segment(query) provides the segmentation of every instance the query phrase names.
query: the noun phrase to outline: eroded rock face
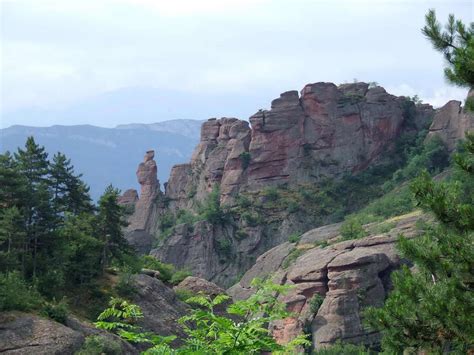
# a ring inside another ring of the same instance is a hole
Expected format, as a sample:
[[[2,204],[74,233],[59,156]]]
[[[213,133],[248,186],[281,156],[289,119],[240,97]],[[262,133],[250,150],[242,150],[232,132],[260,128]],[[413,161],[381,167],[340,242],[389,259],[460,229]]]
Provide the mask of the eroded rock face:
[[[127,190],[119,197],[117,202],[121,205],[126,206],[134,206],[138,200],[139,199],[138,194],[138,192],[134,189],[131,189]]]
[[[456,148],[458,141],[465,137],[465,133],[474,131],[474,114],[466,111],[461,105],[460,101],[451,100],[437,111],[431,124],[427,138],[436,135],[440,137],[446,145],[449,151],[452,151]],[[470,96],[474,95],[474,91],[471,91]]]
[[[147,331],[150,331],[163,336],[174,335],[181,337],[185,336],[177,321],[188,312],[189,308],[187,305],[179,300],[174,292],[159,280],[153,277],[142,274],[134,276],[134,282],[137,292],[131,300],[140,307],[144,316],[139,322],[140,326]]]
[[[188,291],[194,295],[202,294],[208,296],[214,297],[221,294],[226,294],[225,290],[213,283],[201,278],[191,276],[187,276],[184,280],[174,287],[175,290],[184,290]]]
[[[141,187],[139,199],[135,190],[128,190],[119,198],[118,202],[123,205],[133,207],[133,212],[128,220],[129,224],[126,229],[125,236],[129,243],[141,254],[147,254],[151,249],[153,241],[153,230],[155,229],[158,217],[159,205],[160,198],[162,195],[159,182],[157,178],[157,166],[154,157],[154,151],[147,151],[144,157],[144,161],[139,164],[136,174],[139,183]]]
[[[287,304],[287,309],[296,315],[271,324],[271,330],[279,342],[286,343],[311,328],[314,348],[318,348],[331,345],[337,341],[372,344],[380,340],[379,334],[368,331],[363,325],[362,310],[369,306],[381,306],[391,286],[389,274],[403,262],[397,254],[395,242],[401,232],[409,239],[417,235],[415,224],[418,219],[426,217],[416,213],[392,219],[395,225],[391,231],[381,234],[373,234],[363,239],[339,242],[338,225],[327,226],[310,231],[300,241],[298,246],[292,243],[292,248],[279,246],[270,250],[259,258],[256,263],[244,276],[239,283],[228,289],[228,293],[235,299],[247,298],[253,292],[249,284],[249,279],[255,277],[272,277],[274,281],[294,286],[288,294],[280,296],[280,300]],[[286,270],[282,266],[284,258],[292,253],[296,248],[300,248],[302,254]],[[325,298],[318,309],[311,305],[316,293]],[[328,241],[330,245],[324,248],[309,244],[311,239],[315,242]],[[375,226],[369,224],[366,228],[376,230]],[[274,259],[275,263],[267,262]]]
[[[250,123],[234,118],[210,119],[202,124],[200,142],[196,148],[189,163],[174,166],[163,195],[156,180],[156,167],[152,152],[148,152],[136,175],[141,185],[140,199],[135,203],[135,212],[130,219],[127,237],[140,252],[149,253],[154,237],[158,247],[151,253],[161,260],[193,271],[194,275],[204,278],[226,287],[240,274],[249,268],[262,253],[287,240],[289,235],[306,231],[317,225],[303,212],[292,214],[280,211],[278,215],[264,216],[266,223],[252,226],[242,220],[220,226],[201,221],[193,225],[179,226],[162,238],[165,228],[159,228],[162,216],[177,215],[179,211],[198,212],[198,207],[215,187],[219,186],[221,205],[235,206],[238,194],[257,194],[272,186],[295,188],[299,186],[318,184],[323,179],[340,177],[347,173],[360,171],[381,161],[383,152],[392,149],[397,138],[404,132],[421,129],[435,112],[430,105],[416,105],[405,98],[390,95],[381,87],[370,88],[366,83],[345,84],[339,86],[329,83],[307,84],[300,93],[296,91],[285,92],[272,102],[270,110],[261,110],[250,118]]]
[[[81,333],[56,322],[35,315],[18,312],[6,312],[0,314],[0,352],[3,354],[55,354],[59,355],[68,354],[74,354],[82,345],[85,338]]]
[[[381,87],[370,88],[366,83],[345,84],[338,86],[331,83],[306,84],[299,96],[297,91],[285,92],[272,102],[270,110],[261,110],[249,118],[251,129],[247,122],[232,118],[210,119],[202,125],[200,142],[193,154],[190,164],[178,165],[173,169],[166,188],[166,194],[176,208],[189,208],[191,198],[202,199],[215,185],[219,183],[223,201],[228,201],[240,191],[255,191],[271,185],[315,183],[323,177],[336,177],[348,172],[357,172],[376,162],[383,151],[389,149],[402,130],[418,129],[429,120],[435,110],[429,105],[416,106],[405,98],[390,95]]]

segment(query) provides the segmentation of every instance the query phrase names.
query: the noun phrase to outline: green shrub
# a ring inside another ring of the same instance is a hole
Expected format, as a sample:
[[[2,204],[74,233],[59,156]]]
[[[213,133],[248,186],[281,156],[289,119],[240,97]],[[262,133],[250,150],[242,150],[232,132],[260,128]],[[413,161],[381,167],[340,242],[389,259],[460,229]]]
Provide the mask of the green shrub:
[[[267,187],[262,191],[262,195],[266,197],[267,201],[274,202],[279,199],[280,195],[278,189],[275,187]]]
[[[176,223],[176,218],[174,214],[172,212],[168,211],[166,212],[160,216],[159,223],[159,227],[161,231],[165,231],[165,230],[173,227]]]
[[[250,226],[254,227],[259,225],[263,223],[263,219],[262,218],[258,213],[249,211],[246,211],[241,214],[241,219],[247,223]]]
[[[283,269],[287,269],[297,258],[303,254],[303,250],[295,248],[294,248],[284,260],[282,264]]]
[[[190,271],[184,270],[177,270],[172,276],[170,280],[170,283],[174,285],[177,285],[187,277],[190,276],[192,276],[192,274]]]
[[[192,291],[185,289],[181,289],[177,288],[179,289],[175,289],[175,293],[178,299],[179,299],[184,302],[185,302],[190,298],[195,296],[195,295]]]
[[[181,209],[177,211],[176,216],[176,225],[186,223],[191,225],[198,221],[200,219],[199,216],[198,216],[194,214],[189,211],[182,209]]]
[[[327,240],[324,240],[320,241],[316,241],[312,244],[316,247],[319,247],[324,248],[328,246],[329,246],[329,242]]]
[[[301,238],[301,234],[299,233],[295,233],[291,234],[288,238],[288,241],[291,243],[297,243],[299,242]]]
[[[316,292],[310,300],[310,309],[311,313],[316,314],[318,311],[324,300],[324,297],[317,293]]]
[[[191,307],[189,314],[180,318],[178,323],[186,335],[183,339],[179,349],[172,350],[170,346],[171,341],[175,340],[176,336],[161,337],[151,333],[143,333],[141,328],[134,324],[139,319],[143,317],[140,307],[119,299],[112,299],[109,307],[100,314],[96,323],[97,328],[112,331],[128,341],[149,343],[153,347],[145,353],[162,354],[259,354],[265,352],[287,354],[296,354],[299,347],[311,345],[304,335],[300,335],[285,345],[279,345],[268,330],[269,322],[286,318],[290,316],[285,304],[281,302],[279,296],[288,290],[290,286],[273,284],[269,281],[253,280],[251,285],[255,292],[247,299],[231,303],[230,296],[221,294],[212,298],[207,296],[197,295],[187,300]],[[230,303],[226,308],[226,315],[221,315],[215,311],[224,305]]]
[[[25,282],[18,272],[9,272],[7,273],[0,273],[0,311],[16,310],[25,311],[37,308],[42,303],[42,298],[35,288]]]
[[[374,228],[374,233],[378,234],[387,233],[391,231],[392,229],[396,227],[397,223],[393,222],[384,222],[382,223],[381,223]]]
[[[45,302],[41,310],[41,314],[60,323],[65,324],[69,312],[67,302],[64,297],[61,301],[57,302],[53,299],[53,302]]]
[[[213,189],[211,193],[207,196],[202,204],[199,209],[199,212],[202,218],[207,221],[214,225],[222,224],[228,221],[229,217],[228,211],[221,206],[220,201],[220,191],[219,186],[216,185]]]
[[[249,152],[244,152],[240,154],[240,158],[242,163],[242,168],[245,169],[249,166],[251,160],[251,156]]]
[[[297,201],[291,200],[287,203],[287,212],[291,214],[291,213],[295,213],[299,211],[300,209],[300,205]]]
[[[117,355],[122,354],[121,347],[119,343],[105,336],[94,335],[87,336],[84,343],[80,350],[75,355]]]
[[[362,238],[368,235],[367,234],[367,233],[358,219],[354,217],[352,217],[348,219],[341,225],[340,232],[341,235],[344,240],[349,240]]]
[[[237,229],[236,235],[235,235],[237,239],[241,240],[247,238],[248,236],[248,235],[245,230],[241,229],[239,229],[238,231]]]
[[[231,241],[227,238],[225,237],[220,238],[222,239],[216,239],[215,242],[216,249],[218,253],[222,256],[229,257],[232,253],[232,245]]]
[[[133,274],[127,273],[121,273],[119,276],[119,280],[117,284],[116,283],[115,288],[114,288],[118,295],[125,298],[131,298],[137,291],[136,287],[133,282],[132,275]]]
[[[251,206],[252,204],[252,202],[246,195],[240,194],[236,197],[236,205],[241,208],[247,208]]]
[[[164,263],[154,257],[150,255],[145,255],[147,256],[142,256],[143,267],[149,269],[156,270],[154,271],[159,271],[160,275],[160,279],[165,282],[166,282],[170,281],[172,277],[175,270],[173,265]]]

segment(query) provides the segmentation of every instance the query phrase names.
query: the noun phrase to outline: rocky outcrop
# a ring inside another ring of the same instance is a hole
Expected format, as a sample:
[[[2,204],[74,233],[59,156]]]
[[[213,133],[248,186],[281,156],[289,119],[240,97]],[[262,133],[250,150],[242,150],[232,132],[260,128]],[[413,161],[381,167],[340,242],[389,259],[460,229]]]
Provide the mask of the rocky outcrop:
[[[271,185],[315,183],[323,177],[337,177],[344,173],[363,170],[370,164],[375,163],[383,151],[389,149],[402,130],[417,129],[427,122],[434,111],[430,105],[416,106],[406,98],[390,95],[381,87],[370,88],[366,83],[345,84],[338,86],[331,83],[306,84],[299,96],[297,91],[286,92],[272,102],[270,110],[261,110],[250,117],[251,129],[247,122],[232,118],[210,119],[202,125],[200,142],[189,164],[174,166],[166,188],[166,195],[177,208],[190,207],[191,196],[199,200],[209,192],[215,184],[219,184],[224,202],[241,191],[254,191]]]
[[[294,286],[288,293],[279,297],[295,316],[271,324],[272,332],[279,342],[284,343],[309,330],[312,332],[313,346],[317,348],[330,345],[339,340],[345,342],[373,344],[379,341],[379,334],[367,330],[363,325],[363,309],[369,306],[381,306],[390,288],[390,273],[403,262],[397,254],[395,242],[401,232],[408,238],[416,236],[417,232],[415,225],[416,221],[426,217],[417,212],[387,221],[394,227],[387,233],[376,233],[379,224],[366,225],[365,228],[372,231],[370,236],[359,240],[339,241],[338,225],[327,226],[310,231],[303,236],[298,245],[293,244],[290,249],[286,243],[270,250],[259,258],[256,263],[244,276],[239,283],[227,290],[236,299],[246,298],[253,292],[249,284],[250,279],[256,277],[264,278],[271,277],[277,282]],[[283,260],[295,253],[300,256],[285,269]],[[316,293],[324,298],[322,305],[317,303],[315,297]],[[330,245],[325,247],[315,246],[324,241]]]
[[[126,207],[133,207],[132,214],[128,220],[129,224],[126,229],[125,236],[129,243],[141,254],[147,254],[151,249],[154,238],[153,231],[158,218],[159,198],[162,194],[160,190],[160,185],[157,176],[157,166],[154,157],[154,151],[147,151],[143,162],[139,164],[136,174],[139,183],[141,187],[139,199],[135,190],[128,190],[117,200],[120,204]]]
[[[456,148],[458,141],[465,137],[465,133],[474,131],[474,113],[468,112],[461,106],[461,102],[453,100],[450,101],[437,111],[434,117],[428,133],[428,138],[436,135],[440,137],[446,145],[449,151],[452,151]],[[474,91],[471,91],[470,96],[474,95]]]
[[[187,276],[184,280],[174,287],[175,290],[185,290],[189,292],[194,295],[202,294],[207,296],[214,297],[221,294],[226,294],[225,290],[213,283],[201,278],[191,276]]]
[[[137,304],[141,308],[144,317],[137,323],[146,330],[162,336],[175,335],[179,337],[184,337],[185,335],[178,323],[178,319],[185,315],[189,309],[187,305],[179,300],[174,292],[162,282],[156,278],[141,274],[134,276],[134,284],[137,291],[132,298],[133,303]]]
[[[84,341],[84,337],[81,333],[54,321],[40,317],[35,315],[18,312],[6,312],[0,314],[0,353],[5,354],[56,354],[58,355],[71,354],[80,349]]]
[[[118,200],[117,201],[120,205],[128,207],[129,206],[134,207],[135,205],[138,201],[139,200],[138,193],[135,189],[129,189],[124,192],[123,195],[119,196]]]
[[[253,223],[239,215],[223,225],[202,221],[177,225],[172,230],[160,223],[161,219],[172,217],[176,221],[181,212],[195,214],[213,189],[219,187],[221,204],[230,207],[238,205],[238,196],[257,196],[270,187],[293,189],[304,186],[316,186],[323,181],[362,171],[369,166],[386,163],[384,153],[391,150],[402,133],[418,131],[429,122],[434,111],[430,105],[416,105],[406,98],[390,95],[382,87],[370,87],[365,82],[337,86],[331,83],[307,84],[301,92],[289,91],[272,101],[270,110],[262,110],[251,116],[248,122],[233,118],[210,119],[202,124],[200,142],[196,148],[189,163],[174,166],[163,195],[158,189],[155,166],[151,153],[146,156],[137,173],[142,189],[128,228],[127,237],[143,254],[149,251],[154,239],[157,246],[150,253],[162,261],[193,271],[194,275],[228,288],[239,274],[251,267],[257,257],[273,247],[287,240],[289,235],[306,231],[328,221],[316,221],[302,209],[296,213],[287,213],[286,208],[262,212],[261,218],[267,223]],[[264,195],[258,202],[265,205]]]
[[[101,329],[96,328],[93,324],[87,322],[79,319],[72,315],[68,315],[65,325],[69,328],[82,334],[86,339],[90,336],[102,338],[105,343],[112,344],[116,344],[116,347],[121,351],[117,354],[125,354],[130,355],[139,354],[139,351],[129,343],[118,336],[114,334]]]

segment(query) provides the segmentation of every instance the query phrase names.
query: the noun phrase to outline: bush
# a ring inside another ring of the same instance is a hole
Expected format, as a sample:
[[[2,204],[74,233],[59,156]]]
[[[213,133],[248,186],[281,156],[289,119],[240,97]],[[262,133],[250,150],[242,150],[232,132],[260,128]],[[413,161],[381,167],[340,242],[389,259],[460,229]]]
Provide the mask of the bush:
[[[244,152],[240,154],[240,158],[242,163],[242,168],[245,169],[249,166],[251,160],[251,156],[249,152]]]
[[[230,240],[224,237],[221,239],[216,239],[216,244],[215,244],[217,252],[222,256],[229,257],[232,253],[232,244]]]
[[[6,273],[0,273],[0,311],[18,310],[22,311],[26,311],[37,308],[42,303],[42,298],[35,288],[25,282],[18,272],[10,272]]]
[[[100,336],[96,335],[93,335],[86,337],[85,341],[82,347],[76,354],[77,355],[115,355],[122,354],[122,352],[120,344],[107,337]]]
[[[299,211],[300,209],[300,204],[296,201],[292,200],[288,202],[287,207],[287,212],[291,214],[291,213],[295,213]]]
[[[329,246],[329,242],[327,240],[324,240],[320,241],[316,241],[312,244],[316,247],[319,247],[324,248],[328,246]]]
[[[186,278],[186,277],[191,276],[192,276],[192,273],[190,271],[184,270],[177,270],[172,276],[170,282],[171,284],[176,285],[178,284]]]
[[[115,290],[119,296],[126,298],[131,298],[137,291],[132,279],[132,274],[128,273],[121,273],[119,276],[119,280],[115,287]]]
[[[241,219],[247,223],[247,225],[254,227],[259,225],[263,223],[263,220],[261,216],[257,213],[253,213],[249,211],[246,211],[241,214]]]
[[[348,219],[342,224],[340,231],[341,236],[345,240],[357,239],[365,237],[367,233],[360,222],[357,218],[352,217]]]
[[[60,323],[65,324],[69,312],[67,302],[64,297],[61,301],[57,302],[53,299],[53,302],[47,302],[42,306],[41,314],[47,317]]]
[[[229,216],[228,211],[223,209],[220,203],[220,188],[216,185],[213,189],[211,193],[208,195],[199,209],[199,212],[203,219],[209,222],[214,225],[223,224],[228,220]]]
[[[279,199],[280,195],[278,189],[275,187],[267,187],[262,191],[262,195],[266,197],[267,201],[273,202]]]
[[[294,233],[289,236],[288,241],[291,243],[295,243],[299,242],[300,238],[301,240],[301,235],[298,233]]]
[[[184,302],[185,302],[190,298],[195,296],[195,295],[192,291],[185,289],[181,289],[177,288],[179,289],[175,289],[175,293],[178,299]]]
[[[311,313],[316,314],[318,311],[324,300],[324,297],[317,293],[315,293],[311,299],[310,302],[310,309]]]
[[[251,206],[252,204],[252,202],[246,195],[240,194],[236,197],[236,203],[238,207],[243,208],[247,208]]]
[[[195,215],[188,211],[183,209],[181,209],[177,211],[176,216],[176,225],[186,223],[191,225],[198,221],[199,220],[199,216]]]
[[[287,269],[297,258],[303,254],[303,250],[295,248],[294,248],[284,260],[282,264],[283,269]]]
[[[374,233],[379,234],[386,233],[390,232],[393,228],[395,228],[397,224],[394,222],[383,222],[375,227],[374,229]]]
[[[166,282],[170,281],[175,271],[173,265],[164,263],[154,257],[150,255],[147,255],[142,257],[143,267],[145,268],[154,270],[159,272],[160,274],[160,279],[165,282]]]

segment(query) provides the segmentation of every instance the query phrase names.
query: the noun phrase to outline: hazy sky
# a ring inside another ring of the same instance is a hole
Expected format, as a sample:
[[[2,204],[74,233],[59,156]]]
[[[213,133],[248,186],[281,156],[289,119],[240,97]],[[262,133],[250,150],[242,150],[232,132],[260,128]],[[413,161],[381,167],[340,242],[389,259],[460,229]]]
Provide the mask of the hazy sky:
[[[45,122],[29,122],[27,114],[19,122],[4,119],[9,114],[32,108],[47,110],[68,107],[102,94],[124,88],[150,88],[179,93],[178,106],[183,106],[196,94],[211,98],[218,93],[220,97],[244,97],[249,107],[259,108],[283,91],[302,88],[306,83],[321,81],[350,82],[355,78],[361,81],[376,81],[390,92],[399,95],[418,95],[436,107],[451,99],[463,99],[467,91],[447,85],[442,75],[443,59],[420,33],[426,11],[434,7],[443,23],[450,12],[467,22],[473,21],[473,0],[426,1],[418,0],[363,1],[325,0],[187,0],[1,0],[1,110],[3,127],[18,123],[42,126]],[[110,126],[119,124],[106,115],[99,121],[89,122],[87,117],[62,122],[60,118],[51,123],[75,124],[82,123]],[[196,112],[196,118],[202,118],[212,107],[204,112]],[[129,121],[141,121],[139,116]],[[155,121],[167,118],[158,116]]]

